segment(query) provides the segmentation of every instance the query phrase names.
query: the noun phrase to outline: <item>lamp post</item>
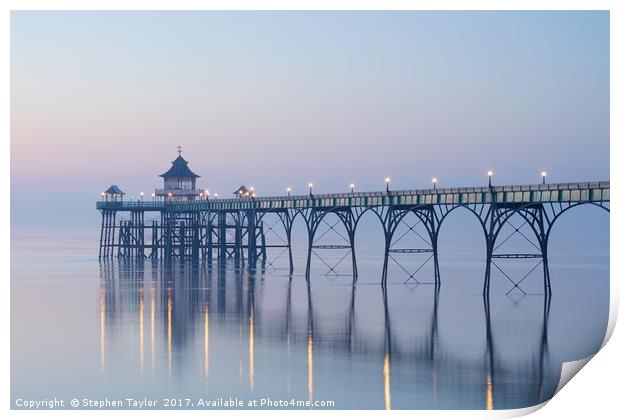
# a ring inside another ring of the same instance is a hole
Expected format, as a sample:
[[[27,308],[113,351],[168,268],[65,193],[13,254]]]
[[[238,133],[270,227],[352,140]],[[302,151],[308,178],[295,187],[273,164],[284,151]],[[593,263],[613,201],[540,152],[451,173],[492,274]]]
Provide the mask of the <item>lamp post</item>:
[[[391,181],[392,180],[388,177],[385,178],[386,188],[386,192],[388,193],[390,192],[389,185]]]
[[[104,201],[106,197],[104,196],[106,196],[105,192],[101,192],[102,201]]]
[[[432,178],[433,189],[436,189],[437,179],[438,178]]]
[[[542,171],[541,174],[542,179],[542,183],[543,185],[546,184],[546,178],[547,174],[546,171]]]
[[[487,173],[488,177],[488,187],[491,188],[492,186],[492,181],[493,171],[489,170]]]
[[[354,193],[355,184],[353,183],[352,182],[349,186],[352,194],[353,193]]]
[[[214,193],[214,198],[218,199],[216,198],[218,198],[218,193]]]
[[[291,196],[291,189],[292,191],[291,187],[287,187],[286,190],[288,198],[289,197]]]
[[[313,184],[312,182],[308,184],[309,190],[309,194],[311,197],[313,193],[312,188],[313,190]]]
[[[151,196],[153,203],[155,199],[155,193],[151,193]]]
[[[140,197],[142,203],[144,200],[144,192],[140,192]]]

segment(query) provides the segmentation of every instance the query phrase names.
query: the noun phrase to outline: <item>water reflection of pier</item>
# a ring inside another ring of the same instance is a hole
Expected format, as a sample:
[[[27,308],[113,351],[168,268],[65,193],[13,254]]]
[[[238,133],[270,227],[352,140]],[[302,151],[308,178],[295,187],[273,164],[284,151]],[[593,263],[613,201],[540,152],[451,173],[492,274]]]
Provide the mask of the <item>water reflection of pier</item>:
[[[199,265],[177,264],[167,270],[153,262],[135,261],[108,261],[101,264],[100,314],[100,364],[103,373],[114,359],[110,354],[126,334],[130,334],[138,374],[165,375],[170,379],[198,373],[208,380],[213,368],[222,368],[222,361],[214,359],[212,349],[223,339],[239,354],[240,364],[224,367],[234,374],[238,369],[240,379],[252,393],[257,389],[257,362],[262,356],[260,343],[274,343],[284,348],[288,359],[303,352],[305,363],[304,372],[277,365],[270,374],[287,376],[287,391],[291,393],[291,377],[305,376],[307,398],[312,401],[320,394],[321,356],[347,359],[369,366],[378,365],[374,386],[382,384],[384,408],[397,408],[412,401],[420,408],[448,407],[442,393],[447,388],[458,394],[452,398],[454,408],[470,406],[490,409],[532,405],[550,398],[560,373],[549,364],[547,350],[547,328],[551,296],[545,297],[541,326],[534,352],[517,360],[504,358],[497,350],[491,306],[487,298],[483,298],[484,323],[471,327],[484,337],[484,345],[478,356],[469,359],[443,343],[440,318],[440,287],[428,286],[434,297],[430,310],[422,315],[425,319],[423,331],[417,331],[413,339],[401,328],[395,328],[390,309],[391,294],[385,289],[372,291],[381,301],[383,311],[371,315],[357,303],[361,285],[350,285],[349,300],[338,303],[343,312],[334,322],[321,316],[316,300],[325,305],[325,294],[316,294],[310,282],[296,282],[290,278],[279,278],[280,290],[271,289],[274,279],[264,283],[262,276],[234,270],[210,271]]]

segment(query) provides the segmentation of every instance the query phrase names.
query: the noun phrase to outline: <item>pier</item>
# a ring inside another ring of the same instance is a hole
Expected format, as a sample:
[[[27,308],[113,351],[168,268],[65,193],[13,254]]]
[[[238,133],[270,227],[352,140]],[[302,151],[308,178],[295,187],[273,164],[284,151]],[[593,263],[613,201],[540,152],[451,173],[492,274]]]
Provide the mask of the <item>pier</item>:
[[[179,149],[179,154],[168,171],[160,176],[164,178],[164,188],[155,190],[150,200],[142,194],[139,200],[123,200],[124,192],[115,184],[101,194],[102,199],[95,204],[102,216],[98,258],[149,258],[161,260],[182,259],[205,262],[210,265],[222,265],[231,260],[251,268],[266,264],[269,252],[287,255],[290,275],[294,272],[291,240],[293,223],[300,217],[308,230],[308,247],[305,270],[306,279],[310,277],[313,259],[320,259],[335,273],[335,267],[322,260],[319,253],[337,249],[347,251],[345,256],[350,260],[353,282],[358,276],[355,235],[361,217],[368,212],[375,215],[382,228],[385,242],[383,259],[382,284],[386,285],[390,261],[396,255],[428,254],[425,263],[432,264],[434,276],[432,283],[439,285],[441,280],[437,245],[442,224],[453,211],[460,208],[470,211],[480,223],[484,233],[486,245],[486,265],[483,292],[488,295],[491,281],[491,270],[498,259],[534,259],[542,266],[545,294],[551,294],[551,284],[548,266],[548,242],[553,227],[558,218],[570,209],[580,205],[590,204],[609,212],[610,194],[610,181],[567,183],[546,183],[544,174],[541,184],[494,186],[489,172],[489,185],[479,187],[435,188],[406,190],[390,190],[387,178],[385,191],[355,192],[328,194],[314,194],[310,183],[309,194],[261,197],[242,186],[235,193],[234,199],[211,196],[207,190],[196,188],[196,181],[199,176],[190,170]],[[423,240],[426,246],[417,248],[398,247],[395,233],[407,215],[413,215],[426,234]],[[537,252],[499,252],[498,236],[501,231],[510,230],[508,237],[521,234],[524,227],[531,230],[536,240],[531,242]],[[317,232],[320,226],[326,224],[327,215],[334,220],[327,228],[334,229],[336,223],[343,230],[342,241],[332,244],[318,243]],[[266,223],[267,216],[272,217],[284,232],[277,243],[268,241],[266,233],[274,227]],[[506,275],[512,283],[512,289],[518,289],[525,278],[515,280]],[[145,214],[155,214],[155,220],[146,221]],[[519,226],[512,223],[513,217],[522,220]],[[408,273],[415,280],[414,273]]]

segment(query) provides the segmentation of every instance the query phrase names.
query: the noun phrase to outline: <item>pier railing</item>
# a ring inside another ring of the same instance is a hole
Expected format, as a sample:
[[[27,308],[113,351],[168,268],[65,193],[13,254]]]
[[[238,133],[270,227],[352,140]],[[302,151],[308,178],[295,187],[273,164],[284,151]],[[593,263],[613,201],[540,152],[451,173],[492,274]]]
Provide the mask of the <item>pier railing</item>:
[[[395,205],[481,204],[524,203],[593,202],[608,202],[610,198],[610,181],[598,182],[541,184],[427,189],[382,191],[378,192],[357,192],[326,194],[298,195],[220,199],[211,197],[187,201],[176,200],[158,201],[139,200],[135,201],[99,201],[96,205],[97,209],[105,210],[146,211],[222,211],[254,209],[269,210],[273,209],[327,207],[361,207]]]

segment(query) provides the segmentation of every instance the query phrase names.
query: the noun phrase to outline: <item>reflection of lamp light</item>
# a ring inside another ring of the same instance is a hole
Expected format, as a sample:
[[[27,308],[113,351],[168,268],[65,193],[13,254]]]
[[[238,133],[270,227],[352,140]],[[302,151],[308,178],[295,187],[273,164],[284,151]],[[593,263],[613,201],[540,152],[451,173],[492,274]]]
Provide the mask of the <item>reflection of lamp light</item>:
[[[386,192],[387,192],[391,191],[389,189],[389,184],[391,181],[392,180],[388,177],[385,178],[386,188]]]
[[[218,193],[214,193],[214,198],[218,198]]]
[[[489,170],[487,173],[488,177],[488,186],[491,187],[492,185],[492,181],[493,171]]]
[[[433,188],[434,189],[436,189],[437,180],[436,178],[432,178]]]
[[[541,173],[542,179],[542,184],[546,184],[546,178],[547,174],[546,171],[542,171]]]
[[[354,192],[355,184],[351,183],[349,186],[351,190],[351,194],[352,193]]]

